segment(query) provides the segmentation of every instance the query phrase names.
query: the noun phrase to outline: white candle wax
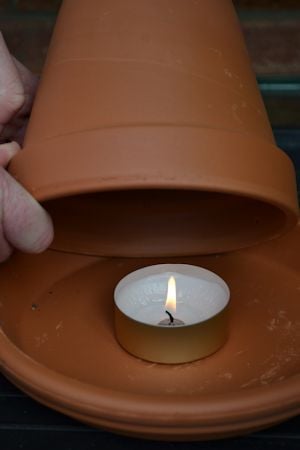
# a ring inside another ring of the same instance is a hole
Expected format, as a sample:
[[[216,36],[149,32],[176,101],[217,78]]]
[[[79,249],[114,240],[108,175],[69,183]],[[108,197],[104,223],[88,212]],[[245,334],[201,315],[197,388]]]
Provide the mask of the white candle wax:
[[[183,264],[160,264],[162,265],[149,266],[131,273],[122,279],[117,286],[115,290],[115,301],[118,308],[126,315],[135,320],[149,325],[158,326],[160,322],[168,317],[165,312],[165,304],[167,296],[168,279],[173,275],[176,282],[176,293],[177,301],[176,312],[173,317],[184,322],[184,326],[192,325],[207,320],[222,311],[226,306],[229,300],[230,294],[228,286],[219,276],[208,270],[195,266]]]

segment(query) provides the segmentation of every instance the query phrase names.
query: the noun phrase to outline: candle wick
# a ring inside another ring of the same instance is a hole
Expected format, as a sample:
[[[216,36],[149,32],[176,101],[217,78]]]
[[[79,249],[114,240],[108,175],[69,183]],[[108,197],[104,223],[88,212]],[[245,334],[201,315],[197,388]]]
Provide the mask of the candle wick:
[[[167,311],[165,311],[167,315],[168,315],[170,320],[170,323],[171,325],[174,321],[174,319],[171,313],[166,310]]]

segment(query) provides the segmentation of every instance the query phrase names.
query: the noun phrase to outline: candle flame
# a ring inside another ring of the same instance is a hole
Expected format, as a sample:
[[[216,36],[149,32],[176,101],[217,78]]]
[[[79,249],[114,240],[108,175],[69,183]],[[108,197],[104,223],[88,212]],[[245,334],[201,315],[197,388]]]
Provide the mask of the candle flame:
[[[168,281],[168,284],[167,297],[165,305],[165,309],[173,314],[176,313],[176,281],[174,277],[175,276],[171,276]]]

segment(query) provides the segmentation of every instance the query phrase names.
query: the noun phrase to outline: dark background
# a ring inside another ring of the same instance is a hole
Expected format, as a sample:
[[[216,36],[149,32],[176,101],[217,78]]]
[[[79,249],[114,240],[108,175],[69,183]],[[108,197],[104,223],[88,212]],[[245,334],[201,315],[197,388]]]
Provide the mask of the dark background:
[[[0,450],[22,449],[35,450],[59,448],[67,450],[116,449],[188,449],[221,450],[225,449],[286,450],[300,450],[300,421],[299,417],[273,428],[241,438],[203,443],[158,443],[121,437],[99,430],[91,429],[40,405],[15,388],[0,375]],[[294,160],[298,174],[300,174],[300,0],[234,0],[241,22],[247,45],[275,134],[278,143]],[[61,0],[0,0],[0,28],[12,53],[32,70],[38,73],[41,71],[57,13]]]

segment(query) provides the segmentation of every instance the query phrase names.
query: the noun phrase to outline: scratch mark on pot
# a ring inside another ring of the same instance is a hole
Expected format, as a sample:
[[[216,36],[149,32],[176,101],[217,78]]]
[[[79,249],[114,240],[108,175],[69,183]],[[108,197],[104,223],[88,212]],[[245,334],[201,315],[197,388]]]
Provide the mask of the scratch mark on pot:
[[[150,368],[156,367],[154,366],[157,366],[157,363],[153,363],[149,365],[147,365],[148,370]]]
[[[239,106],[237,104],[233,104],[231,108],[233,117],[238,123],[242,124],[243,122],[239,116],[238,114]]]
[[[285,326],[286,331],[287,330],[290,330],[292,327],[292,321],[288,321]]]
[[[62,329],[63,323],[62,319],[56,326],[56,330],[59,330],[61,327]]]
[[[241,388],[245,388],[250,386],[254,384],[258,381],[258,378],[254,378],[245,383],[241,385]]]
[[[40,336],[35,337],[36,345],[36,347],[40,347],[42,345],[48,340],[48,336],[47,333],[44,333]]]
[[[265,384],[269,382],[277,373],[281,366],[277,365],[271,368],[263,374],[260,376],[260,380],[262,384]]]
[[[233,376],[232,373],[226,372],[228,373],[220,374],[219,376],[220,378],[224,378],[228,380],[231,380]]]
[[[233,78],[232,72],[228,69],[226,67],[224,70],[225,75],[230,78]]]
[[[277,327],[276,322],[276,318],[272,318],[268,324],[267,327],[268,330],[271,331],[275,330]]]
[[[241,351],[236,352],[234,356],[238,356],[243,354],[247,351],[245,350],[239,350]]]

